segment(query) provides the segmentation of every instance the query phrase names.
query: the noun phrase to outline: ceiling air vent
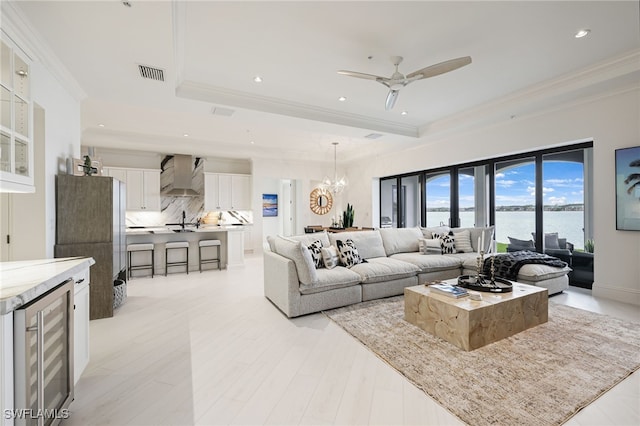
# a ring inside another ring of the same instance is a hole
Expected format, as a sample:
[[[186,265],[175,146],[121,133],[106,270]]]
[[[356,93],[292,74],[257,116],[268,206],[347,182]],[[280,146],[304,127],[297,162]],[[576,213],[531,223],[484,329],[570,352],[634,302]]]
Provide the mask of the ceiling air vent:
[[[164,81],[164,73],[163,69],[155,68],[143,65],[138,65],[140,74],[143,78],[155,80],[160,81]]]
[[[213,115],[226,116],[231,116],[234,114],[235,110],[226,108],[218,107],[213,107],[212,109],[212,113]]]
[[[377,133],[371,133],[365,136],[364,137],[368,139],[377,139],[383,136],[383,134]]]

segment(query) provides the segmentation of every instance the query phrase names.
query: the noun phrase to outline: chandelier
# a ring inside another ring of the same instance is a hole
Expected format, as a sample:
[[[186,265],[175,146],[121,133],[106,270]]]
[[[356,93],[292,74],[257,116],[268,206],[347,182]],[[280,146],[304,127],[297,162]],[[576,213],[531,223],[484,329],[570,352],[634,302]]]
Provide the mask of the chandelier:
[[[334,148],[334,178],[332,179],[328,176],[324,177],[320,186],[322,189],[327,190],[335,194],[342,192],[348,184],[346,177],[338,178],[337,169],[337,148],[338,142],[333,142]]]

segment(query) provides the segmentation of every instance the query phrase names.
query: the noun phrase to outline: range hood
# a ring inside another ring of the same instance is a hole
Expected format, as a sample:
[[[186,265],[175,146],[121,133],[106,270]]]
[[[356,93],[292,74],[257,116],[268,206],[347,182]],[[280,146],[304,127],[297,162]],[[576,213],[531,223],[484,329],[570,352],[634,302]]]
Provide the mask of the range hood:
[[[191,156],[185,155],[180,155],[176,154],[173,158],[173,184],[170,190],[165,193],[166,196],[199,196],[199,193],[192,189],[193,167],[193,160]]]

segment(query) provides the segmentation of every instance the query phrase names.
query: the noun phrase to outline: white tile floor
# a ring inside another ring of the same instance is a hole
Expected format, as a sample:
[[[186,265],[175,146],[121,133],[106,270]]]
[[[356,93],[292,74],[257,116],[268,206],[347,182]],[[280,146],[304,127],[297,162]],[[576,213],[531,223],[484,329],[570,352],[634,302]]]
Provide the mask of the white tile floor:
[[[245,268],[133,279],[129,283],[128,300],[114,318],[91,321],[91,360],[77,387],[70,418],[63,425],[97,425],[322,424],[446,425],[462,423],[323,315],[317,314],[289,320],[264,298],[262,288],[262,256],[248,256]],[[636,372],[570,420],[570,425],[640,425],[640,372]],[[640,307],[590,297],[590,292],[577,289],[552,298],[557,302],[640,322]]]

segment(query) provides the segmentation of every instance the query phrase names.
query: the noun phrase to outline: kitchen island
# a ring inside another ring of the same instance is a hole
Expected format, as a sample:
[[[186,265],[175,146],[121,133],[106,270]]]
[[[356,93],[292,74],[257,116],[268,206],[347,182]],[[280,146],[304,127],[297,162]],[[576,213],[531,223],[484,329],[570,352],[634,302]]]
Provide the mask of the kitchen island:
[[[144,227],[128,228],[126,232],[127,244],[154,243],[155,274],[164,274],[165,256],[165,246],[167,242],[184,241],[189,242],[189,271],[195,271],[199,270],[198,247],[198,242],[202,240],[215,239],[220,240],[220,265],[221,269],[244,266],[244,227],[235,225],[219,226],[204,225],[198,228],[190,226],[184,228],[178,227]],[[144,253],[133,253],[133,255],[140,255],[144,256]],[[133,263],[139,263],[135,259]]]

